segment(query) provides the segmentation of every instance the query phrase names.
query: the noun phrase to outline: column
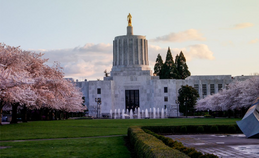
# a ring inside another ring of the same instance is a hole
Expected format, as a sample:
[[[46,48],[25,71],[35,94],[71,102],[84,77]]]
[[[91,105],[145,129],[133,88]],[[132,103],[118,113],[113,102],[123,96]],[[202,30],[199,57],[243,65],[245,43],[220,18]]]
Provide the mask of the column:
[[[118,66],[119,64],[119,40],[116,41],[117,45],[116,47],[117,51],[117,62],[116,62]]]
[[[117,58],[116,45],[116,40],[114,40],[113,43],[113,65],[116,66],[117,64],[116,65]]]
[[[121,65],[124,65],[124,39],[121,39],[121,47],[122,45],[121,52],[121,56],[122,54],[121,61]]]
[[[149,65],[148,54],[148,41],[146,39],[146,65]]]
[[[145,40],[141,39],[141,65],[144,65],[145,64],[144,59],[144,41]]]
[[[129,38],[127,38],[127,65],[129,65],[129,53],[130,55],[129,46]]]

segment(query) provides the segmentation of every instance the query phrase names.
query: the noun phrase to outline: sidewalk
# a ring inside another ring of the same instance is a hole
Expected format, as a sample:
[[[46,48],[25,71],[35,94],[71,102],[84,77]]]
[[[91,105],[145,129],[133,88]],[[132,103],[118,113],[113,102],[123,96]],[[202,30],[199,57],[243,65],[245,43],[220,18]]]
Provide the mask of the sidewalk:
[[[246,138],[245,135],[241,134],[232,135],[212,134],[205,134],[203,135],[167,135],[166,137],[172,138],[174,140],[181,142],[186,146],[189,147],[193,147],[197,150],[202,152],[203,153],[211,153],[223,158],[258,158],[259,156],[259,139],[253,138]]]

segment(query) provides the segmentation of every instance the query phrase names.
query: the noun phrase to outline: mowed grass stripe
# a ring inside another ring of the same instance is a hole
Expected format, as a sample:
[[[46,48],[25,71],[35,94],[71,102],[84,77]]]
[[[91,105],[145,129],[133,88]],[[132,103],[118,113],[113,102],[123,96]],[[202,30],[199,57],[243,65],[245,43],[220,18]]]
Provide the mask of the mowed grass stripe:
[[[214,124],[222,125],[235,124],[236,120],[237,121],[241,119],[203,119],[199,118],[195,119],[176,118],[174,119],[137,119],[129,120],[131,119],[119,120],[68,120],[46,121],[37,121],[25,123],[13,124],[0,126],[0,140],[14,140],[37,139],[62,138],[90,137],[95,136],[122,135],[126,135],[128,127],[133,126],[161,126],[184,125],[216,125]]]
[[[0,143],[1,146],[8,146],[8,148],[0,149],[1,158],[12,158],[16,157],[36,158],[46,157],[57,158],[72,158],[70,157],[79,158],[100,158],[104,157],[109,158],[130,158],[130,153],[127,148],[124,144],[125,144],[124,138],[122,136],[120,137],[98,138],[91,139],[91,138],[74,139],[70,139],[45,141],[39,141],[17,142],[10,142]]]

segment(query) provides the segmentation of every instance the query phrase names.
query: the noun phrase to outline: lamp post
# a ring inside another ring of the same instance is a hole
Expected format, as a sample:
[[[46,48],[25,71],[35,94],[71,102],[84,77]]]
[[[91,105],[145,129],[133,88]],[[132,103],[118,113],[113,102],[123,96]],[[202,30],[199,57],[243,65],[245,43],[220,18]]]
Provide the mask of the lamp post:
[[[179,101],[177,100],[175,100],[175,102],[177,105],[177,119],[178,117],[179,105]]]
[[[101,102],[101,98],[95,98],[95,102],[97,103],[97,118],[99,118],[100,108]],[[99,110],[99,114],[98,112]]]

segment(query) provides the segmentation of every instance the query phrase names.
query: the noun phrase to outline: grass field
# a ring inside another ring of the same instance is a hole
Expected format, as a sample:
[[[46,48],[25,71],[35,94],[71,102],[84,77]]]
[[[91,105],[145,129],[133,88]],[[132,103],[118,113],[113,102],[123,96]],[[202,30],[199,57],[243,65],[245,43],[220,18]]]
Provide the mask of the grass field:
[[[126,135],[128,127],[133,126],[155,126],[159,125],[163,126],[178,125],[202,125],[206,124],[211,125],[216,124],[220,125],[227,124],[232,124],[241,119],[188,119],[181,118],[177,119],[164,119],[126,120],[70,120],[48,121],[38,121],[25,123],[6,125],[0,126],[0,146],[8,146],[11,148],[0,149],[1,158],[6,157],[130,157],[130,154],[125,145],[123,136],[105,137],[97,137],[100,136]],[[8,140],[17,140],[40,139],[48,139],[51,138],[53,139],[58,138],[69,138],[62,140],[48,140],[34,141],[12,142],[2,142]],[[71,138],[78,138],[81,137],[96,137],[92,138],[68,139]]]

